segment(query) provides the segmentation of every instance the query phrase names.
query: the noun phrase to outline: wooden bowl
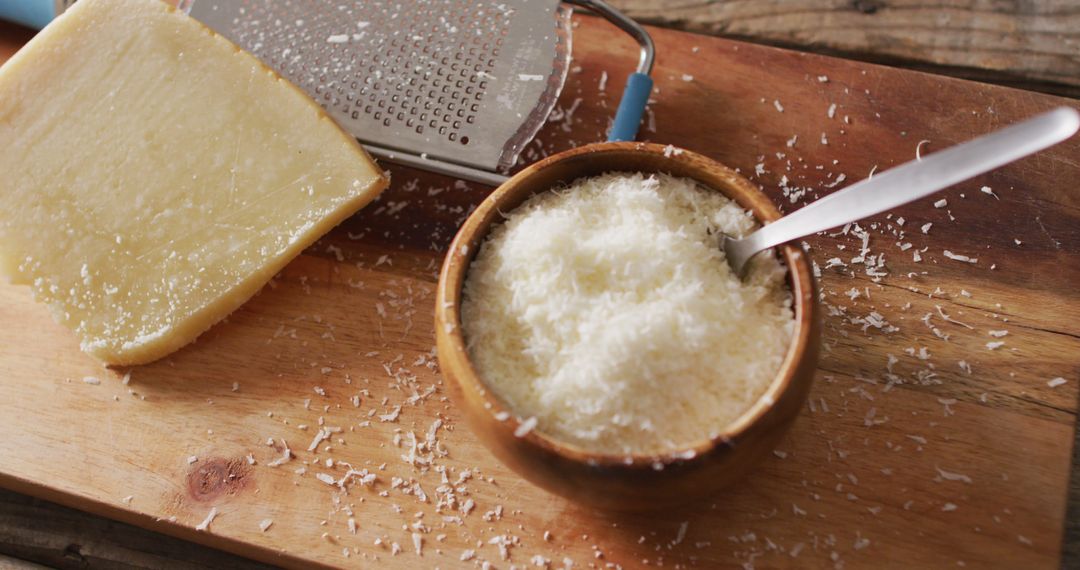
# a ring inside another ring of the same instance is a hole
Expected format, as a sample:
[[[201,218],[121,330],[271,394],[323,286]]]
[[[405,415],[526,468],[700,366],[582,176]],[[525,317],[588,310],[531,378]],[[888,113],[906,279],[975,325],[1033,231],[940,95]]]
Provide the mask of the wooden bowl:
[[[491,194],[466,221],[454,239],[440,273],[435,318],[439,363],[454,399],[473,430],[498,458],[525,478],[550,491],[591,506],[624,510],[642,510],[667,507],[706,497],[737,480],[757,460],[773,450],[802,407],[810,389],[816,365],[820,341],[820,318],[814,280],[806,252],[793,244],[778,248],[787,266],[796,323],[792,343],[780,370],[762,397],[718,437],[694,443],[681,450],[660,455],[599,454],[555,439],[535,429],[518,438],[513,434],[519,424],[511,409],[478,375],[468,357],[461,324],[462,291],[468,267],[492,225],[501,222],[500,212],[509,212],[533,195],[581,178],[613,171],[660,172],[690,178],[731,198],[765,223],[781,216],[770,200],[742,176],[709,158],[686,151],[677,154],[660,145],[630,142],[592,144],[555,155],[525,168]]]

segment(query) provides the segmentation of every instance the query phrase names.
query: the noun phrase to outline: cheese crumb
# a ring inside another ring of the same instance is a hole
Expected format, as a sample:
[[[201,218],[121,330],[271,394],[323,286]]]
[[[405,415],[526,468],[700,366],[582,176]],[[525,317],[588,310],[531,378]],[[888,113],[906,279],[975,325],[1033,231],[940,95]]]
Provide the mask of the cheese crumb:
[[[514,435],[519,438],[523,437],[533,430],[537,424],[537,420],[536,417],[530,417],[522,422],[514,431]]]
[[[978,259],[966,255],[956,254],[948,250],[944,250],[943,252],[946,257],[953,260],[974,264],[978,262]]]
[[[918,142],[916,148],[916,153],[915,151],[917,161],[921,161],[921,149],[923,145],[932,142],[929,140],[925,140],[925,139]]]
[[[216,507],[213,507],[208,514],[204,520],[195,527],[195,531],[207,531],[210,525],[217,516],[218,515],[218,511]]]

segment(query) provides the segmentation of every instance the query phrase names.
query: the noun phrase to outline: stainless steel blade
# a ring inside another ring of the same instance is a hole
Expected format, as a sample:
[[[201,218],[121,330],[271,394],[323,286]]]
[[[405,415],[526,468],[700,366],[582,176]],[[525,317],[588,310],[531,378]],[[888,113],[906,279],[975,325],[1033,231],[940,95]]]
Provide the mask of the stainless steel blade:
[[[444,162],[487,171],[507,170],[545,121],[559,95],[569,67],[570,47],[569,11],[556,0],[427,0],[410,2],[382,0],[360,2],[340,0],[181,0],[179,7],[257,57],[317,100],[344,128],[384,156],[397,154],[422,167]]]

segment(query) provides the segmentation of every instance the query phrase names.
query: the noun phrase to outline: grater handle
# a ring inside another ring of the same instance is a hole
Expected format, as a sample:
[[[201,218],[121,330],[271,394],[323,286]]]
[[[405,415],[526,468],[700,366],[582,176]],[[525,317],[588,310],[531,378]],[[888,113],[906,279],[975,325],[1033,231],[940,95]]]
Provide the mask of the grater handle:
[[[603,0],[563,0],[568,3],[585,8],[601,16],[631,36],[640,45],[640,56],[636,72],[630,75],[616,114],[611,130],[608,135],[608,140],[614,142],[631,141],[635,140],[653,84],[650,77],[655,57],[655,48],[652,38],[645,28],[613,7]]]
[[[614,142],[629,141],[635,140],[653,85],[653,81],[649,75],[635,71],[629,76],[611,129],[607,140]]]
[[[0,19],[13,22],[39,30],[45,27],[50,21],[54,19],[59,11],[56,0],[0,0]]]

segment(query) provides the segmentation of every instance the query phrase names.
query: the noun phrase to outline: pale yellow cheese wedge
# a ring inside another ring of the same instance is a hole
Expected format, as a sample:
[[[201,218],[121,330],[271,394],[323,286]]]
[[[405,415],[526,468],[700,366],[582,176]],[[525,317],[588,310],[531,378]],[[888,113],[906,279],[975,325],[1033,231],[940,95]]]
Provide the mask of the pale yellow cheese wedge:
[[[158,0],[82,0],[33,39],[0,70],[0,270],[17,283],[30,284],[36,299],[51,306],[57,320],[75,331],[84,350],[108,364],[137,364],[155,360],[185,345],[242,304],[304,248],[374,198],[387,185],[383,174],[352,137],[346,134],[307,96],[226,40]]]

